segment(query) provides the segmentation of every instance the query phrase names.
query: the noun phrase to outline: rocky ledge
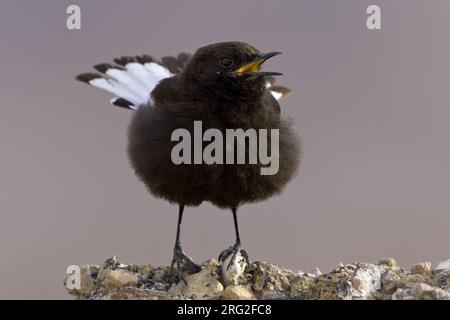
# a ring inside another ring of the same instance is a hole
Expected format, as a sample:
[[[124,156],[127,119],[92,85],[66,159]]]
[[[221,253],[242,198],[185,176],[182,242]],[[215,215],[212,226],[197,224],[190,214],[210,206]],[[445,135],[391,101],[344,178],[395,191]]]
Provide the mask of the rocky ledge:
[[[318,269],[309,273],[289,270],[266,262],[257,261],[247,266],[242,256],[226,270],[227,260],[222,266],[214,259],[205,261],[200,272],[193,274],[185,274],[185,282],[169,283],[169,266],[158,267],[151,265],[125,265],[118,262],[116,258],[112,257],[99,266],[95,265],[80,266],[79,286],[67,285],[67,281],[72,281],[72,276],[64,281],[69,293],[79,299],[143,299],[147,300],[178,299],[308,299],[360,300],[365,299],[396,300],[450,300],[450,260],[440,263],[434,269],[429,262],[415,264],[408,272],[399,266],[393,258],[380,260],[377,264],[365,263],[340,264],[330,272],[323,275]]]

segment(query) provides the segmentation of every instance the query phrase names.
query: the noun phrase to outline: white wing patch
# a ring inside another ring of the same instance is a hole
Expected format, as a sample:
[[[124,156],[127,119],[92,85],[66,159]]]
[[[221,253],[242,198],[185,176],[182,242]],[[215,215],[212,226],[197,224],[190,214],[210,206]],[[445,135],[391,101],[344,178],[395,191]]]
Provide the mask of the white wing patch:
[[[283,96],[284,95],[280,92],[274,91],[271,90],[271,94],[275,97],[276,100],[280,100]]]
[[[278,86],[274,86],[275,80],[274,78],[269,78],[269,79],[266,83],[266,88],[270,90],[271,93],[277,101],[278,100],[282,99],[285,96],[289,94],[291,91],[291,90],[285,87]]]
[[[272,76],[272,78],[268,78],[268,80],[266,83],[266,88],[270,90],[271,94],[273,95],[276,100],[279,100],[286,96],[290,94],[291,90],[290,89],[285,87],[273,85],[275,84],[275,80]]]

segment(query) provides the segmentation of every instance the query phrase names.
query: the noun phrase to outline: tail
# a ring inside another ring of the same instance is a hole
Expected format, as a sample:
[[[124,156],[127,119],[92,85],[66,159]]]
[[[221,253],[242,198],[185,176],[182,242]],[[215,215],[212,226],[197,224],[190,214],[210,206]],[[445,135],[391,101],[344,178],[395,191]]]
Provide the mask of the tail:
[[[159,82],[163,79],[173,75],[169,68],[155,61],[151,56],[145,55],[141,56],[131,56],[114,59],[115,64],[103,63],[93,66],[97,73],[84,73],[77,76],[76,79],[98,88],[108,91],[116,96],[110,102],[114,105],[128,109],[135,110],[140,107],[145,105],[150,106],[153,104],[150,94]]]

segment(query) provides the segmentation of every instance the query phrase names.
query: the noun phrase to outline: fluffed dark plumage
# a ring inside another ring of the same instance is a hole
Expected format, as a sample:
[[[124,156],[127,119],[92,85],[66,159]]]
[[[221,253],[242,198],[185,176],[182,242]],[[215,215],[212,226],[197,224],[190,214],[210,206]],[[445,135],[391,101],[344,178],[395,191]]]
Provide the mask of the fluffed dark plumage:
[[[175,203],[196,206],[206,200],[221,208],[234,208],[246,203],[264,200],[280,192],[297,170],[300,157],[299,140],[290,123],[280,117],[280,108],[277,101],[266,87],[265,82],[262,78],[252,79],[227,79],[216,72],[226,73],[218,65],[216,60],[225,55],[232,56],[237,65],[252,58],[259,51],[249,45],[237,42],[212,45],[199,49],[182,72],[170,78],[162,80],[152,92],[154,108],[139,108],[133,116],[128,133],[128,152],[130,161],[137,175],[154,195]],[[203,164],[188,164],[174,165],[171,160],[171,150],[176,143],[171,141],[171,133],[178,128],[184,128],[190,131],[193,137],[193,122],[202,120],[203,130],[214,128],[220,129],[225,135],[225,129],[280,129],[280,165],[278,173],[274,175],[260,175],[260,164],[209,165]]]

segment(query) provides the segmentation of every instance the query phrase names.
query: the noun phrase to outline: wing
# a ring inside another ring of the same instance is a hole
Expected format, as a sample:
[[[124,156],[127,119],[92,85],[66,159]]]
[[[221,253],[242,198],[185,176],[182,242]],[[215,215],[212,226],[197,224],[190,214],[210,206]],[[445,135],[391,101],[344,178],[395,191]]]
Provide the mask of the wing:
[[[98,88],[108,91],[116,96],[109,101],[114,105],[128,109],[135,110],[142,106],[152,106],[153,102],[150,94],[156,86],[162,79],[170,77],[181,72],[184,68],[192,56],[187,53],[181,53],[176,56],[168,56],[162,57],[159,61],[148,55],[136,56],[123,56],[119,58],[113,59],[114,63],[101,63],[94,66],[94,68],[97,72],[84,73],[77,76],[76,79]],[[267,83],[267,88],[269,88],[273,96],[278,100],[290,93],[290,89],[275,85],[275,78],[269,77]]]
[[[275,98],[276,100],[280,100],[281,98],[285,97],[291,93],[291,89],[287,88],[288,87],[278,86],[276,83],[276,79],[273,77],[268,77],[267,80],[266,87],[270,90],[272,94]]]
[[[98,88],[107,91],[117,96],[110,101],[114,105],[133,110],[145,105],[152,106],[151,92],[162,79],[170,77],[182,71],[190,58],[190,54],[184,53],[180,53],[177,57],[169,56],[163,57],[159,62],[149,55],[135,56],[125,56],[114,59],[114,63],[103,63],[95,65],[94,68],[97,72],[85,73],[78,75],[76,79]]]

